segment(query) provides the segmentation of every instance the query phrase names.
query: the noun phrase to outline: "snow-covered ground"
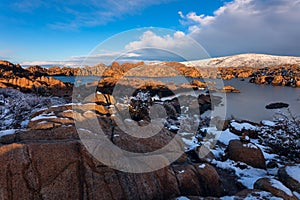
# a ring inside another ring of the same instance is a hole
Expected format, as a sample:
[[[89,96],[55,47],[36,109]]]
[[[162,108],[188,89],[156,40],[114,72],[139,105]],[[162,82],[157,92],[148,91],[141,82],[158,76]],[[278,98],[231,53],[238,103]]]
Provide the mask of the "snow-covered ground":
[[[211,164],[216,167],[228,171],[233,172],[237,178],[237,181],[245,187],[249,189],[254,189],[254,183],[261,178],[271,178],[273,187],[278,188],[290,196],[300,196],[297,192],[291,190],[277,180],[277,173],[278,169],[286,164],[294,163],[298,158],[286,157],[282,156],[277,150],[268,145],[268,138],[266,136],[266,132],[276,134],[286,134],[285,137],[273,138],[271,134],[270,135],[272,141],[276,139],[279,144],[284,139],[289,138],[289,139],[293,138],[293,143],[299,143],[300,139],[299,132],[292,133],[288,130],[283,130],[279,128],[280,122],[276,121],[264,121],[259,125],[256,126],[245,122],[237,122],[233,120],[229,124],[237,130],[241,131],[244,130],[256,130],[259,134],[259,139],[250,139],[252,143],[244,144],[249,148],[260,148],[267,163],[271,161],[277,162],[277,167],[275,167],[264,169],[255,168],[241,162],[237,162],[229,159],[224,160],[225,150],[231,140],[239,140],[241,137],[233,133],[228,129],[221,131],[221,134],[217,134],[217,129],[213,127],[205,128],[201,128],[202,131],[206,130],[208,132],[216,132],[215,136],[217,141],[214,146],[211,146],[211,152],[215,155],[215,159],[211,160]],[[286,167],[287,172],[290,177],[292,177],[300,183],[300,165]],[[192,149],[198,146],[205,144],[204,142],[195,142],[198,136],[194,134],[190,139],[184,138],[184,143],[192,145],[188,149]],[[261,193],[261,198],[250,197],[247,199],[282,199],[280,198],[267,198],[269,193]],[[291,130],[297,130],[297,120],[295,125],[287,119]],[[226,199],[234,199],[234,197],[227,196],[220,199],[228,200]],[[296,146],[295,151],[300,150],[300,146]],[[181,197],[177,199],[189,199],[185,197]],[[205,142],[205,139],[201,140]]]
[[[30,116],[37,111],[42,110],[48,108],[53,105],[59,105],[67,103],[63,99],[56,97],[43,97],[32,94],[25,94],[17,90],[11,89],[0,89],[0,137],[8,134],[12,134],[18,129],[22,129],[26,128],[29,122]]]

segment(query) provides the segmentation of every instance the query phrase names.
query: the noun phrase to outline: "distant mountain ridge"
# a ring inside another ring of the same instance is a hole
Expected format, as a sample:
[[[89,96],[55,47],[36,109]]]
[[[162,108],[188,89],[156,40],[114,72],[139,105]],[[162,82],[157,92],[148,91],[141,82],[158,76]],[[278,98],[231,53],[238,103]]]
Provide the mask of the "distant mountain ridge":
[[[240,55],[235,55],[222,57],[212,58],[209,59],[192,61],[182,62],[181,63],[186,65],[187,66],[208,67],[219,67],[223,68],[228,67],[247,67],[260,68],[273,66],[277,66],[287,64],[294,65],[292,64],[300,65],[300,57],[284,56],[279,56],[263,54],[238,54]]]

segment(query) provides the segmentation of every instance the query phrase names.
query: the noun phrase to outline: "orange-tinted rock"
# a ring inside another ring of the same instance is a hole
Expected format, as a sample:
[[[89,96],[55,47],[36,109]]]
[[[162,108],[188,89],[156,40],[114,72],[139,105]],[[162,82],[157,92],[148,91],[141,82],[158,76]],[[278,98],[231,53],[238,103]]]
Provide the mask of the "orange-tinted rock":
[[[282,85],[282,84],[284,80],[282,76],[274,76],[274,78],[271,84],[275,86],[278,86]]]
[[[228,85],[226,86],[224,86],[222,91],[224,92],[239,93],[240,91],[232,86]]]
[[[191,85],[194,85],[200,88],[206,88],[207,87],[206,83],[204,83],[198,80],[193,80],[191,83]]]

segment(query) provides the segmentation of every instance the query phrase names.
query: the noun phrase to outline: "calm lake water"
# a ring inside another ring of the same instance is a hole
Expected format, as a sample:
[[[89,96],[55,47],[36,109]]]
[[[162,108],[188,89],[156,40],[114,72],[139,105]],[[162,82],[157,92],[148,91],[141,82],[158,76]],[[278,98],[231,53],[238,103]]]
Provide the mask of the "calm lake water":
[[[289,108],[292,113],[296,115],[300,115],[300,88],[282,87],[278,86],[264,85],[259,85],[253,84],[248,82],[248,80],[244,81],[240,81],[240,79],[233,79],[224,81],[224,85],[231,85],[242,92],[240,93],[229,93],[226,95],[227,99],[227,117],[230,117],[232,115],[238,118],[245,119],[258,122],[265,119],[272,120],[275,112],[278,112],[278,109],[273,110],[269,110],[265,109],[265,106],[270,103],[277,102],[282,102],[290,104]],[[287,108],[283,109],[279,109],[283,112],[287,112]]]
[[[265,109],[265,106],[270,103],[278,102],[282,102],[290,104],[289,108],[294,115],[299,115],[300,111],[300,88],[282,87],[276,87],[269,85],[259,85],[253,84],[248,82],[248,80],[242,81],[239,79],[233,79],[229,80],[225,80],[223,85],[229,85],[233,86],[242,93],[227,93],[226,96],[227,107],[226,108],[226,117],[229,118],[233,116],[236,118],[258,122],[265,119],[272,120],[275,113],[279,111],[278,109],[273,110],[269,110]],[[163,82],[174,82],[178,84],[186,82],[192,80],[179,77],[168,77],[164,78],[152,78],[155,80],[159,80]],[[99,80],[100,77],[92,76],[88,76],[84,77],[77,77],[77,80],[81,80],[80,84],[82,84],[94,81]],[[75,83],[76,77],[57,76],[53,77],[65,82]],[[283,112],[287,112],[287,108],[279,110]]]
[[[78,77],[70,76],[52,76],[52,77],[62,81],[64,82],[68,82],[74,84],[75,82],[75,81],[79,84],[83,84],[90,83],[94,81],[100,81],[102,77],[98,76],[76,76]],[[181,77],[180,76],[178,77],[168,77],[158,78],[140,77],[137,78],[141,79],[151,79],[164,82],[164,83],[173,82],[177,84],[188,83],[193,79],[189,78]]]

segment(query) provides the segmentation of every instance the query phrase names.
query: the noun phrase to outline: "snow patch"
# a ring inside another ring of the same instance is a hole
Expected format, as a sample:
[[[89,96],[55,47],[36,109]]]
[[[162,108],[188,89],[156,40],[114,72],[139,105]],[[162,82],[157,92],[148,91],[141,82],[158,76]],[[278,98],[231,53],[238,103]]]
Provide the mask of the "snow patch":
[[[58,117],[51,115],[40,115],[38,116],[37,116],[31,119],[31,121],[35,121],[45,119],[53,119]]]
[[[299,183],[300,183],[300,165],[295,165],[297,166],[287,166],[286,169],[287,174]]]
[[[283,200],[283,199],[278,197],[274,197],[271,193],[264,191],[260,191],[262,192],[255,192],[254,195],[249,194],[247,197],[243,198],[245,200],[258,200],[262,199],[275,200]],[[226,197],[221,197],[220,200],[235,200],[238,198],[235,196],[224,196]]]
[[[294,195],[299,199],[300,199],[300,194],[296,192],[293,192]]]
[[[290,189],[289,189],[285,186],[279,181],[274,179],[271,179],[270,182],[272,185],[274,187],[284,192],[289,196],[293,196],[293,194]]]
[[[17,131],[14,129],[8,129],[10,130],[6,130],[0,131],[0,137],[4,136],[5,135],[10,135],[15,133]]]
[[[226,170],[230,170],[234,172],[238,178],[238,181],[243,184],[243,185],[249,189],[253,189],[253,186],[254,184],[259,178],[264,177],[268,177],[267,175],[267,171],[262,169],[254,168],[248,165],[246,169],[241,169],[235,166],[239,163],[231,160],[221,161],[213,160],[212,163],[213,164],[222,169]]]
[[[198,168],[203,169],[204,169],[206,165],[204,164],[202,164],[198,166]]]
[[[189,198],[182,196],[177,198],[175,199],[177,200],[191,200]]]
[[[266,120],[262,120],[261,123],[266,126],[271,126],[272,127],[276,125],[276,123],[272,121]]]
[[[246,143],[248,144],[243,144],[243,147],[255,149],[257,149],[259,148],[255,145],[251,143]]]
[[[196,144],[192,141],[194,140],[187,139],[185,138],[181,138],[184,143],[188,146],[192,146]],[[190,149],[190,148],[189,147],[189,149]]]
[[[239,136],[236,135],[230,132],[229,129],[224,130],[226,131],[222,131],[220,137],[218,138],[218,142],[219,141],[224,144],[227,145],[228,145],[231,140],[238,140],[240,139]]]
[[[241,131],[244,129],[247,130],[257,130],[257,127],[252,125],[248,123],[243,123],[231,122],[231,126],[235,128],[236,130]]]

